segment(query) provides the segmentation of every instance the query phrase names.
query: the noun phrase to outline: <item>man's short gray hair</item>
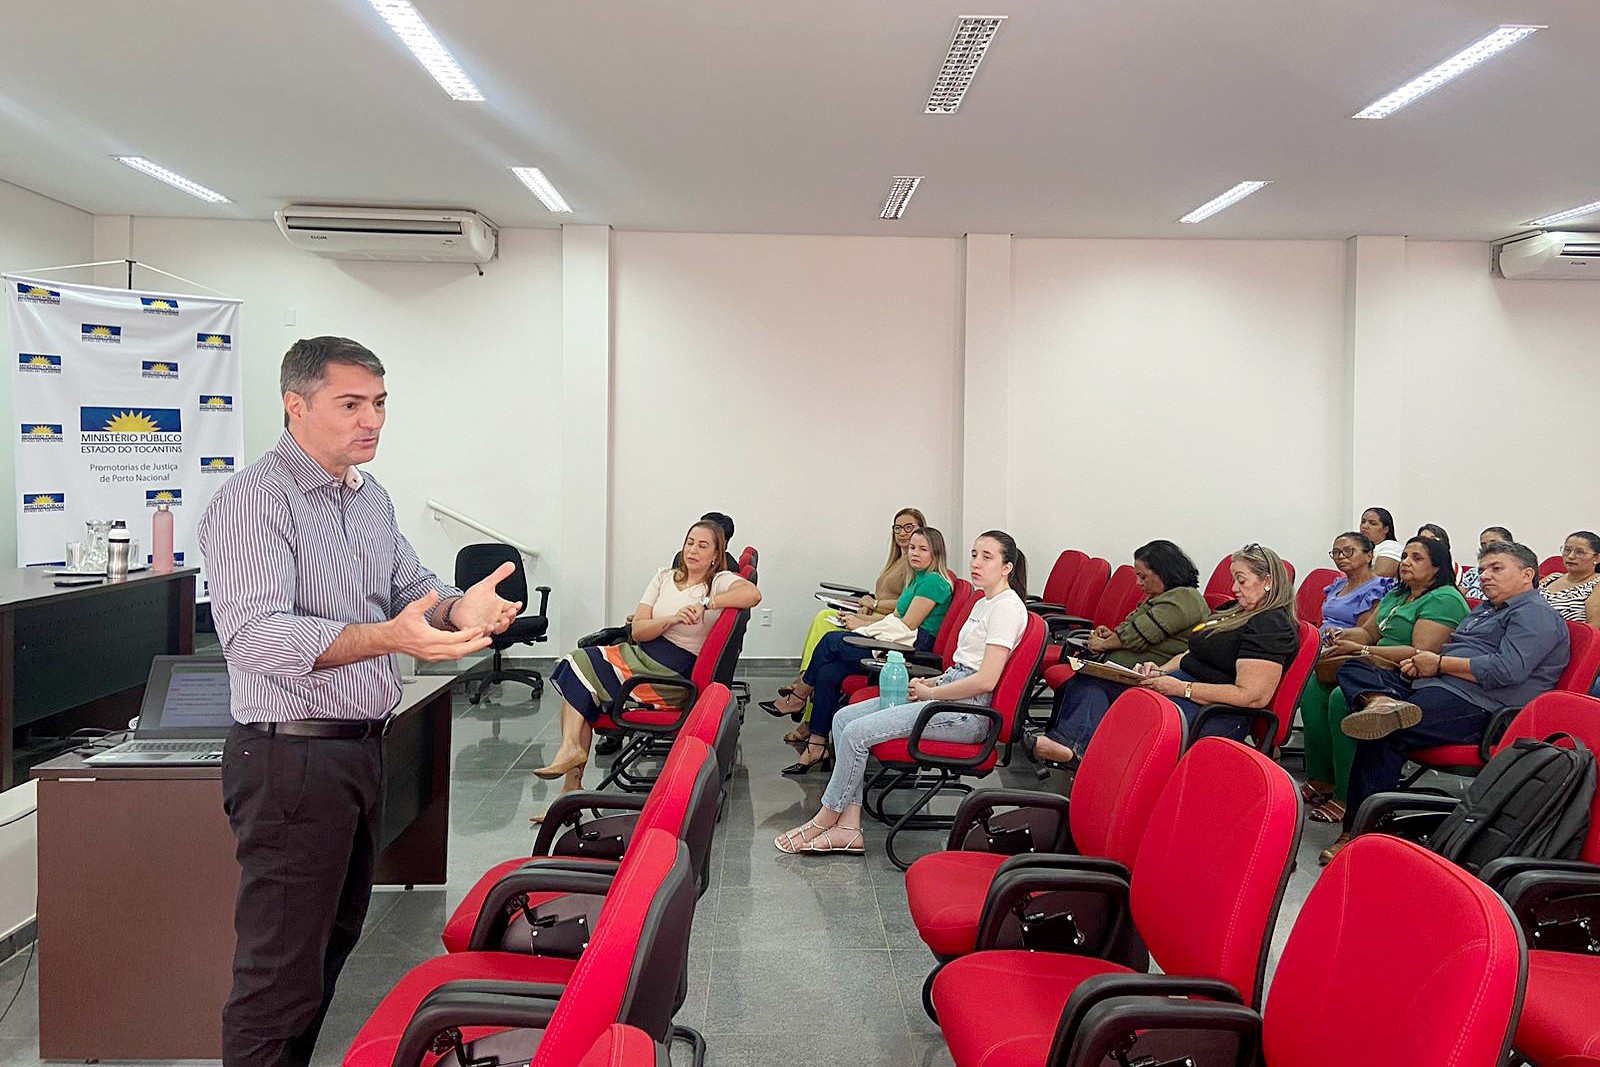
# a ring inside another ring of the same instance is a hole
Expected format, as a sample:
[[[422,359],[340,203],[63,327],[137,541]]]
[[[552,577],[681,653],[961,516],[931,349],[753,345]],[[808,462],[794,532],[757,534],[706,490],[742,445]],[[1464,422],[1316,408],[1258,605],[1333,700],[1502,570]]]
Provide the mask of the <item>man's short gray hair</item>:
[[[1537,574],[1540,564],[1538,557],[1531,549],[1520,543],[1504,541],[1492,541],[1480,548],[1477,557],[1480,565],[1485,558],[1491,555],[1500,554],[1512,557],[1521,567],[1534,570]]]
[[[296,341],[283,358],[280,373],[280,389],[283,394],[293,392],[308,398],[325,383],[327,365],[337,363],[362,367],[381,378],[385,373],[383,365],[376,355],[364,346],[347,338],[332,336],[321,336]]]

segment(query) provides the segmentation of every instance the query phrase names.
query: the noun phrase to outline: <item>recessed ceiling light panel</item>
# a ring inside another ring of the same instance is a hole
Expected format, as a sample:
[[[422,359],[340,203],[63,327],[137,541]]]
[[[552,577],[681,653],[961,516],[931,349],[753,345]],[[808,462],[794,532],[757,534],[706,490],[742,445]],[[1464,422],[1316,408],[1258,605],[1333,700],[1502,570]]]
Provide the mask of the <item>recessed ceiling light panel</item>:
[[[419,62],[453,100],[481,103],[485,98],[453,56],[437,38],[410,0],[368,0],[373,9],[379,14]]]
[[[1600,212],[1600,200],[1592,202],[1529,221],[1526,225],[1543,226],[1553,225]]]
[[[895,176],[880,212],[880,218],[886,220],[897,220],[902,217],[910,200],[924,176]]]
[[[1502,25],[1471,45],[1359,111],[1352,117],[1359,119],[1381,119],[1389,116],[1464,73],[1515,45],[1546,26],[1537,25]]]
[[[963,16],[959,17],[946,55],[925,107],[925,114],[951,114],[957,111],[978,68],[1006,16]]]
[[[227,197],[142,157],[132,156],[115,156],[119,162],[182,191],[210,203],[232,203]]]
[[[1177,221],[1190,224],[1198,223],[1222,211],[1271,183],[1263,180],[1253,180],[1242,182],[1183,216]]]
[[[544,205],[549,211],[557,213],[571,213],[572,209],[541,170],[535,167],[511,167],[512,172]]]

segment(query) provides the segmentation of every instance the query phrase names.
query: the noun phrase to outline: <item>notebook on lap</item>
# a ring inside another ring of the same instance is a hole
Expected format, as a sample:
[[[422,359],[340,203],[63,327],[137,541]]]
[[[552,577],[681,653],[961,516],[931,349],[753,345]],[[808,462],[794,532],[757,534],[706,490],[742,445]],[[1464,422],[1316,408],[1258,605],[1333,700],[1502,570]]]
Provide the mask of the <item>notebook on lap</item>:
[[[131,739],[85,759],[85,763],[96,766],[146,766],[216,765],[221,763],[223,743],[233,723],[230,708],[229,680],[224,659],[180,656],[156,656],[153,660],[138,720]]]

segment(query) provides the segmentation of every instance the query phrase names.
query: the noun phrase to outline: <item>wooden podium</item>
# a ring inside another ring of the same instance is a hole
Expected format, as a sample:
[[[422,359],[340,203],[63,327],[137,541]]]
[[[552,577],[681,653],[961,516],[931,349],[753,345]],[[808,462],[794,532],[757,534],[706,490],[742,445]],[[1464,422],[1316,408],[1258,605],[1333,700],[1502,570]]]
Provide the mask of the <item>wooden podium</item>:
[[[89,767],[78,754],[37,765],[39,838],[38,935],[40,1050],[41,1059],[216,1059],[221,1057],[221,1012],[232,981],[233,914],[239,879],[233,834],[223,811],[220,767],[124,768]],[[447,875],[452,677],[432,676],[408,682],[385,739],[385,803],[376,883],[442,885]]]

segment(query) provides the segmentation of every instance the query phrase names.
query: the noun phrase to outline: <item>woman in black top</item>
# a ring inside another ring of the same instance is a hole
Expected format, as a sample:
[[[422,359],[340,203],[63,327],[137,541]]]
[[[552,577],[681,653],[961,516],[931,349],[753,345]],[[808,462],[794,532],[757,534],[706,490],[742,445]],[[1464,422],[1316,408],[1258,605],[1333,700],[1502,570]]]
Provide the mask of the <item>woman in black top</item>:
[[[1254,543],[1231,555],[1234,599],[1190,632],[1188,651],[1160,665],[1142,664],[1134,669],[1147,677],[1144,686],[1171,698],[1191,724],[1202,706],[1218,704],[1244,708],[1264,708],[1270,702],[1285,670],[1298,653],[1299,639],[1293,584],[1280,557],[1271,550]],[[1112,702],[1124,688],[1119,683],[1076,676],[1070,705],[1065,705],[1053,733],[1064,740],[1038,739],[1035,755],[1054,762],[1069,762],[1080,755]],[[1251,722],[1244,716],[1218,715],[1208,721],[1204,734],[1244,739]]]

